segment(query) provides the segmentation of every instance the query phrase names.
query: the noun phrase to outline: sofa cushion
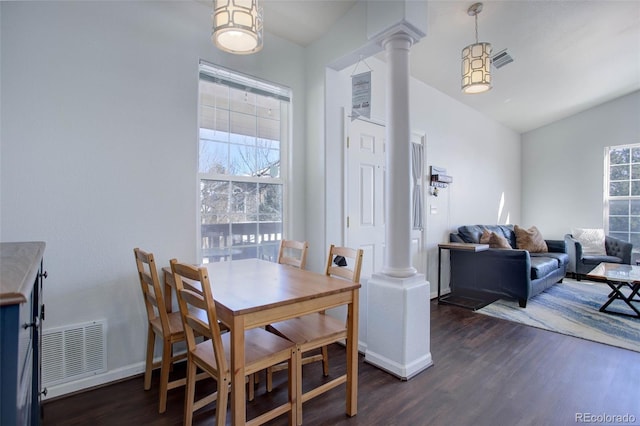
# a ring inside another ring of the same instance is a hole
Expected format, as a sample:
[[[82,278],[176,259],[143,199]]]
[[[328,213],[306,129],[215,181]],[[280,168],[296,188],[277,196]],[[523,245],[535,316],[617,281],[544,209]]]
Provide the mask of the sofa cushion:
[[[535,279],[542,278],[549,274],[555,270],[559,268],[558,261],[556,258],[541,256],[535,256],[531,258],[531,279]]]
[[[577,228],[572,230],[572,235],[582,246],[583,255],[606,256],[607,254],[605,246],[605,234],[603,229],[589,229]]]
[[[524,229],[515,224],[514,229],[516,237],[517,248],[529,251],[531,253],[545,253],[549,251],[545,241],[542,236],[537,227],[533,226],[528,229]]]
[[[503,236],[499,235],[495,232],[491,232],[485,228],[480,238],[480,244],[489,244],[489,248],[504,249],[512,249],[511,245],[510,245],[508,240]]]
[[[567,253],[557,252],[548,252],[546,253],[530,253],[530,258],[537,257],[544,257],[556,259],[558,263],[558,267],[561,267],[563,265],[568,265],[569,260],[569,256]]]

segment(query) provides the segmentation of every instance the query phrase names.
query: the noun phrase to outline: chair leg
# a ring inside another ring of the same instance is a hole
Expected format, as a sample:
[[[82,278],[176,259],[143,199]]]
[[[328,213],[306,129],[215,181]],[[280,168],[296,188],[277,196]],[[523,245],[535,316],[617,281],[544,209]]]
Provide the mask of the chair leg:
[[[160,392],[160,398],[159,413],[163,414],[166,410],[167,392],[168,388],[169,374],[171,363],[172,345],[169,341],[165,340],[163,343],[163,350],[161,364]]]
[[[248,393],[247,393],[249,401],[253,401],[255,397],[255,378],[254,374],[250,374],[248,378]]]
[[[323,372],[323,373],[325,377],[329,375],[329,365],[328,350],[327,346],[323,346],[321,349],[322,354]]]
[[[147,345],[146,362],[144,378],[144,389],[148,391],[151,387],[151,381],[153,366],[153,358],[155,342],[155,334],[152,327],[149,324],[148,331]]]
[[[289,383],[294,382],[295,399],[297,408],[295,416],[297,425],[299,426],[302,425],[302,404],[303,406],[302,397],[302,352],[299,347],[294,348],[295,355],[294,353],[295,358],[290,365],[289,372]],[[295,374],[292,373],[295,369]],[[294,376],[292,379],[292,375]]]
[[[197,368],[194,362],[191,361],[190,356],[187,361],[186,389],[185,392],[184,417],[184,426],[192,426],[193,411],[193,407],[195,394],[196,372]],[[219,414],[216,416],[219,417]],[[218,412],[221,410],[217,410]]]
[[[217,381],[217,391],[216,414],[216,426],[225,426],[226,422],[227,402],[228,402],[229,388],[228,382],[219,378]],[[252,380],[249,381],[252,382]]]
[[[272,390],[273,369],[272,367],[268,367],[266,371],[266,390],[267,392],[271,392]]]

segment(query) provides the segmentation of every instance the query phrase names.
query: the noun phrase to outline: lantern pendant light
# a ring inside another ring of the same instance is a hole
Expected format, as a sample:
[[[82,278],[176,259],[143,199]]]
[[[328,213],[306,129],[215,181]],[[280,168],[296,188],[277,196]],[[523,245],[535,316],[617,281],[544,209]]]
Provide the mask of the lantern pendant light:
[[[263,46],[263,27],[262,22],[263,12],[258,0],[213,0],[212,26],[213,25],[211,38],[214,44],[220,49],[227,52],[235,54],[249,54],[257,52],[261,50]]]
[[[468,94],[473,94],[485,92],[492,88],[491,73],[491,57],[492,47],[490,43],[484,42],[478,42],[478,14],[482,11],[483,3],[475,3],[469,7],[467,14],[475,17],[475,43],[467,46],[462,51],[462,78],[461,82],[462,88],[462,92]]]

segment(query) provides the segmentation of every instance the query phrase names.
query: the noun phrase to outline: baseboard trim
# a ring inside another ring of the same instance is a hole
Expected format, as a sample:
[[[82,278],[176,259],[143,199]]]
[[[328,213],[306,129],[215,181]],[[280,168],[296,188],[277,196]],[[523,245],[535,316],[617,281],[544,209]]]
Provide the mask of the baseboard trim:
[[[42,397],[43,402],[82,391],[86,391],[92,388],[100,387],[108,384],[130,378],[137,375],[143,374],[145,369],[145,363],[141,362],[104,373],[74,381],[53,386],[47,387],[47,395]],[[141,389],[144,386],[141,380]]]
[[[365,362],[375,366],[397,377],[402,380],[408,380],[429,367],[433,365],[431,354],[431,352],[419,358],[408,364],[402,365],[395,362],[378,354],[368,351],[365,356]]]

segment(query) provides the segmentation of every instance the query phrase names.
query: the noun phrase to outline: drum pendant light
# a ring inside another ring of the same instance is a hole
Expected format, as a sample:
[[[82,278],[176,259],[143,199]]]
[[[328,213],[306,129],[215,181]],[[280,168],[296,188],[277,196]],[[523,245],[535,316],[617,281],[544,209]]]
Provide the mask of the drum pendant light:
[[[473,94],[485,92],[492,88],[491,73],[491,57],[492,47],[490,43],[484,42],[478,42],[478,15],[482,10],[482,3],[475,3],[469,7],[467,13],[471,16],[475,16],[475,43],[467,46],[462,51],[462,92],[468,94]]]
[[[214,44],[223,51],[235,54],[249,54],[257,52],[261,50],[263,46],[263,30],[262,21],[263,11],[257,0],[213,0],[212,25],[213,23],[211,38]]]

